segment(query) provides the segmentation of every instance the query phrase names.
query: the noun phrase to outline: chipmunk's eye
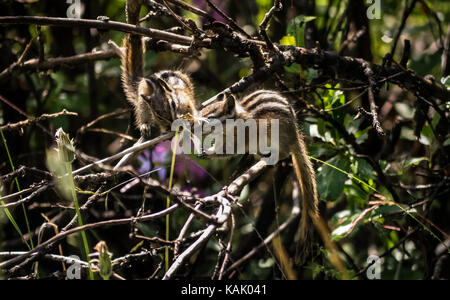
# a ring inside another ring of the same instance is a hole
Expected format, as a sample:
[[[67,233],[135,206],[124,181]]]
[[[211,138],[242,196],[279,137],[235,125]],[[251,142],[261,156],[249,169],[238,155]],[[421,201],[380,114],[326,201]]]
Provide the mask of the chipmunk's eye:
[[[164,78],[162,79],[167,80],[169,77],[169,73],[165,72],[166,73],[161,74],[161,78]]]

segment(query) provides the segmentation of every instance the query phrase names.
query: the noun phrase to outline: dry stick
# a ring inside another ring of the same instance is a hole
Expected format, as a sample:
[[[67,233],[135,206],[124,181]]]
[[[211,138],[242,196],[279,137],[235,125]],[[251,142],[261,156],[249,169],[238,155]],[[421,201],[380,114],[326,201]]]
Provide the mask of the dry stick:
[[[368,63],[366,63],[365,66],[364,72],[367,77],[368,83],[369,81],[368,97],[370,109],[370,114],[372,118],[372,125],[379,135],[385,135],[385,134],[382,128],[378,119],[377,107],[375,101],[374,90],[376,87],[376,83],[374,79],[374,75],[373,71]]]
[[[146,215],[139,217],[135,217],[103,221],[95,223],[88,224],[67,230],[68,231],[63,231],[37,246],[33,249],[12,259],[0,263],[0,269],[6,269],[12,265],[24,260],[30,257],[35,253],[39,254],[48,250],[52,245],[68,236],[81,231],[91,230],[97,228],[105,226],[114,226],[132,223],[137,221],[144,222],[152,220],[163,217],[168,214],[172,213],[176,209],[179,207],[179,204],[175,204],[170,207],[159,212],[152,214]],[[13,274],[18,266],[16,266],[10,270]]]
[[[121,158],[121,160],[114,166],[113,170],[116,170],[124,166],[131,160],[138,155],[140,151],[136,151],[127,154]],[[145,138],[141,136],[138,140],[132,147],[138,147],[143,144],[143,143],[145,140]]]
[[[406,22],[408,18],[412,12],[418,0],[412,0],[412,1],[409,7],[408,4],[408,0],[405,0],[405,5],[404,9],[400,26],[397,32],[390,52],[392,57],[394,57],[397,45],[404,28],[406,24]]]
[[[151,49],[156,52],[167,51],[185,55],[191,55],[193,54],[195,50],[193,47],[180,45],[167,42],[167,41],[160,40],[156,40],[148,39],[150,40],[146,41]]]
[[[181,17],[176,14],[170,7],[167,3],[166,0],[163,0],[164,5],[167,9],[172,17],[181,25],[181,27],[185,29],[186,31],[194,33],[192,29],[181,19]]]
[[[268,36],[266,31],[269,23],[274,13],[281,10],[283,6],[282,5],[281,0],[274,0],[274,4],[273,5],[270,9],[265,15],[264,19],[262,21],[259,26],[259,31],[260,35],[264,38],[269,49],[275,49],[273,44],[269,37]]]
[[[210,98],[202,103],[202,107],[204,107],[215,101],[218,95],[223,94],[232,94],[237,93],[243,91],[251,85],[257,82],[262,82],[281,68],[284,64],[278,59],[274,59],[270,64],[263,66],[255,71],[250,75],[243,78],[229,87]],[[285,60],[285,65],[290,65],[294,57],[290,56],[289,58]]]
[[[136,138],[133,137],[129,135],[114,131],[103,128],[89,128],[85,131],[90,132],[96,132],[101,133],[118,136],[119,137],[126,140],[132,141],[136,141]]]
[[[195,214],[193,213],[191,213],[180,231],[180,232],[176,240],[175,239],[174,253],[174,257],[177,258],[178,256],[179,249],[180,245],[182,242],[192,222],[195,218]],[[202,205],[202,203],[200,203],[195,206],[195,209],[200,209]]]
[[[25,112],[10,101],[2,96],[0,94],[0,101],[4,102],[5,103],[16,111],[20,114],[24,116],[28,119],[30,118],[26,112]],[[46,128],[41,124],[37,122],[37,126],[42,129],[45,133],[53,137],[53,134]]]
[[[267,69],[268,73],[264,71],[257,76],[252,76],[241,81],[243,87],[247,87],[252,83],[249,79],[255,80],[259,82],[265,81],[272,73],[280,69],[291,64],[295,61],[305,67],[312,67],[318,69],[328,69],[333,66],[335,66],[336,77],[342,79],[363,78],[363,64],[368,62],[361,59],[351,57],[339,56],[336,53],[328,51],[320,51],[316,49],[307,49],[291,46],[285,46],[276,44],[278,48],[282,50],[282,59],[276,58],[278,68],[272,69]],[[43,17],[23,16],[9,16],[5,17],[0,17],[0,24],[31,24],[46,25],[68,27],[89,27],[107,30],[114,30],[146,36],[187,46],[191,45],[194,39],[189,37],[155,29],[150,29],[118,22],[110,21],[107,22],[95,20]],[[418,93],[425,97],[431,96],[445,101],[450,98],[450,91],[438,84],[428,82],[408,71],[391,82],[400,86],[404,89]],[[254,45],[267,46],[265,42],[256,40],[244,39],[222,39],[206,38],[197,42],[197,46],[211,49],[220,48],[218,49],[226,48],[237,53],[244,54],[250,50]],[[374,73],[383,78],[390,76],[399,72],[398,68],[393,67],[389,68],[373,64],[372,66]],[[173,3],[184,3],[178,0],[169,0]],[[239,92],[243,90],[236,86],[234,92]]]
[[[217,224],[210,224],[199,238],[192,244],[181,254],[178,257],[164,276],[163,280],[171,279],[176,272],[183,264],[185,260],[191,256],[206,242],[207,242],[212,235],[216,231],[218,224],[222,224],[227,221],[231,213],[231,204],[227,197],[228,196],[236,196],[244,187],[248,183],[261,173],[267,165],[267,162],[261,160],[232,182],[229,186],[224,188],[223,190],[216,194],[205,198],[205,200],[217,200],[221,205],[216,214]]]
[[[151,17],[156,16],[171,16],[170,12],[163,5],[152,0],[146,0],[146,4],[148,7],[149,11],[146,16],[143,17],[139,19],[139,24],[145,21],[148,21]]]
[[[156,138],[138,145],[133,146],[126,149],[116,154],[87,165],[78,169],[73,171],[73,175],[77,175],[95,166],[99,166],[101,167],[104,163],[116,160],[130,153],[134,153],[145,149],[161,142],[165,140],[169,139],[173,136],[173,132],[169,132]],[[42,187],[43,185],[38,185],[38,186],[25,189],[20,192],[18,192],[4,196],[0,198],[2,200],[6,200],[17,197],[23,194],[34,191]],[[47,183],[45,185],[53,185]]]
[[[104,114],[98,117],[94,120],[90,122],[86,125],[82,126],[79,130],[81,133],[87,128],[91,127],[100,121],[105,119],[122,115],[127,113],[131,111],[130,109],[120,109],[122,110],[115,111],[110,113]]]
[[[144,142],[138,145],[133,146],[122,151],[116,154],[106,158],[100,160],[80,168],[74,171],[73,174],[76,175],[81,173],[93,167],[94,166],[100,166],[105,163],[108,162],[113,161],[122,157],[130,153],[134,153],[143,150],[161,142],[171,138],[174,134],[173,132],[169,132],[160,136],[149,141]],[[116,167],[113,169],[117,169]]]
[[[104,22],[106,21],[84,19],[66,18],[43,17],[37,16],[5,16],[0,18],[0,24],[33,24],[49,26],[72,27],[83,27],[94,28],[106,30],[114,30],[134,34],[152,37],[158,39],[166,40],[172,42],[179,43],[185,45],[191,45],[193,38],[175,34],[161,30],[141,27],[120,22],[112,21]]]
[[[175,273],[182,265],[186,259],[193,255],[206,241],[208,241],[211,236],[215,231],[218,225],[215,224],[210,224],[206,229],[202,235],[193,243],[181,254],[177,258],[166,273],[163,278],[163,280],[167,280],[171,278]],[[217,196],[217,200],[222,204],[218,211],[216,215],[217,219],[221,221],[226,221],[226,220],[231,212],[231,206],[228,200],[221,196]]]
[[[84,268],[88,268],[88,263],[82,260],[77,259],[60,255],[48,254],[46,254],[42,256],[44,257],[44,258],[58,262],[61,262],[69,264],[74,264],[74,263],[78,264],[82,267]],[[26,254],[28,252],[22,251],[8,251],[6,252],[0,252],[0,257],[14,257]]]
[[[291,212],[290,217],[273,232],[268,236],[257,246],[241,258],[235,262],[228,268],[226,269],[225,274],[229,274],[233,270],[240,266],[246,261],[252,257],[260,250],[264,247],[267,247],[270,242],[284,230],[299,217],[300,213],[300,203],[298,193],[293,198],[293,206]]]
[[[233,212],[231,215],[231,227],[229,239],[226,250],[225,251],[225,255],[223,260],[222,265],[220,270],[218,279],[221,280],[222,280],[224,274],[225,268],[229,261],[231,257],[232,244],[232,240],[234,235],[235,225],[235,220]]]
[[[5,74],[12,73],[13,70],[22,64],[22,61],[25,56],[28,52],[31,46],[34,39],[33,37],[26,46],[23,52],[17,61],[12,64],[2,72],[0,74],[0,80],[3,79]]]
[[[182,1],[178,0],[166,0],[166,1],[176,5],[184,9],[192,12],[193,13],[203,17],[210,21],[214,21],[214,19],[206,12],[200,9],[190,5]]]
[[[40,116],[35,118],[33,117],[30,118],[16,123],[11,124],[7,124],[3,126],[0,127],[0,130],[5,131],[10,131],[14,130],[37,123],[38,122],[52,118],[56,118],[62,116],[78,116],[78,113],[74,112],[70,112],[64,109],[61,112],[52,114],[43,114]]]
[[[245,36],[246,38],[251,39],[252,37],[247,33],[230,17],[222,10],[212,2],[210,0],[206,0],[206,1],[208,4],[210,6],[222,17],[229,23],[231,27]]]
[[[149,178],[141,180],[145,184],[159,192],[170,196],[170,198],[179,203],[175,204],[178,206],[180,204],[191,212],[195,215],[205,219],[208,222],[216,223],[216,219],[195,208],[184,202],[181,198],[186,197],[191,198],[195,198],[187,192],[178,192],[170,191],[166,188],[160,185],[158,181]],[[95,194],[88,198],[88,199],[79,209],[83,211],[93,204],[97,199],[103,195],[103,189],[104,188],[100,187]],[[38,258],[38,256],[32,256],[21,263],[14,268],[14,272],[26,265],[30,263]],[[66,232],[72,228],[77,221],[76,215],[60,232]],[[44,252],[50,249],[53,245],[53,242],[45,249],[40,252]]]
[[[81,211],[86,210],[96,199],[102,195],[103,187],[103,186],[97,190],[95,194],[88,198],[88,199],[80,208]],[[21,263],[14,267],[14,272],[18,270],[37,259],[38,259],[39,255],[35,255],[37,256],[33,256],[26,259]],[[72,219],[61,231],[61,233],[65,232],[72,228],[77,221],[78,219],[77,215],[75,215]],[[50,243],[42,252],[46,253],[46,251],[49,251],[53,245],[53,243]]]
[[[117,56],[122,57],[126,54],[125,53],[124,48],[122,48],[115,43],[114,41],[110,40],[108,41],[108,45],[110,45],[113,49],[113,50],[116,54]]]
[[[110,50],[105,51],[101,51],[90,53],[84,53],[68,57],[50,58],[40,62],[38,58],[28,60],[19,64],[15,63],[10,66],[4,70],[0,74],[0,80],[4,79],[12,75],[17,72],[18,73],[24,72],[32,70],[44,70],[53,69],[62,65],[76,65],[99,60],[107,60],[116,57],[116,54]]]
[[[18,201],[10,203],[4,205],[0,205],[0,209],[11,208],[13,208],[25,203],[29,201],[35,197],[41,194],[49,188],[49,185],[45,185],[33,192],[28,196],[23,198]]]

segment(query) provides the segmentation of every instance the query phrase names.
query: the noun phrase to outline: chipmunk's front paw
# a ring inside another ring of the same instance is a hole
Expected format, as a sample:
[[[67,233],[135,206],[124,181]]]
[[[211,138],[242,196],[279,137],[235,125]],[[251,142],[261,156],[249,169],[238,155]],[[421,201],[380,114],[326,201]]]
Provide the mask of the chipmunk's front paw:
[[[145,139],[149,139],[151,135],[151,129],[149,125],[148,124],[145,124],[141,125],[139,129],[140,131],[141,136],[145,138]]]

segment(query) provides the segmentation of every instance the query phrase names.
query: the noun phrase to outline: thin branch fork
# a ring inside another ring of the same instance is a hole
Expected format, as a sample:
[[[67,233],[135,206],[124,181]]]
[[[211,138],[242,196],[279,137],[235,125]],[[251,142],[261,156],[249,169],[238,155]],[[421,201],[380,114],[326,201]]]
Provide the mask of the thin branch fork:
[[[289,46],[276,45],[281,51],[283,57],[279,67],[290,65],[294,61],[300,64],[304,67],[312,67],[318,69],[323,69],[341,79],[364,78],[364,64],[369,63],[363,60],[351,57],[339,56],[333,52]],[[176,34],[156,29],[150,29],[119,22],[80,19],[60,18],[25,16],[9,16],[5,17],[0,17],[0,24],[32,24],[71,27],[89,27],[107,30],[115,30],[145,36],[186,46],[191,46],[195,38]],[[409,72],[389,80],[393,83],[398,85],[407,90],[417,92],[422,96],[426,98],[430,96],[445,101],[450,98],[450,92],[442,86],[435,83],[430,83],[423,79]],[[206,38],[196,42],[197,46],[210,49],[221,48],[226,48],[239,53],[244,54],[252,49],[253,45],[268,46],[266,42],[248,39],[236,40],[224,39]],[[377,65],[372,65],[373,73],[384,78],[400,73],[397,67],[393,67],[387,68]],[[257,81],[264,81],[270,74],[265,73]],[[295,60],[289,58],[293,56]]]
[[[101,51],[89,53],[85,53],[67,57],[49,58],[42,61],[38,58],[31,59],[27,61],[19,63],[14,63],[9,67],[4,70],[0,73],[0,80],[7,78],[15,73],[20,73],[31,70],[46,70],[53,69],[62,65],[68,65],[72,66],[89,62],[100,60],[109,60],[118,56],[111,50],[107,50],[105,51]]]
[[[283,231],[297,219],[300,215],[300,204],[298,187],[296,184],[296,188],[293,191],[293,206],[289,218],[274,231],[262,241],[259,245],[255,247],[249,252],[238,260],[233,263],[230,267],[226,269],[225,274],[229,274],[232,271],[240,266],[253,256],[260,250],[264,247],[267,247],[271,241]]]
[[[210,0],[206,0],[206,1],[208,4],[210,6],[221,16],[228,22],[231,27],[245,36],[246,38],[251,39],[252,37],[247,33],[230,17],[223,11]]]
[[[268,48],[270,49],[274,49],[274,45],[273,44],[268,36],[266,31],[269,23],[274,13],[281,10],[283,6],[282,5],[281,0],[274,0],[274,3],[270,10],[266,13],[264,18],[260,24],[259,27],[259,32],[266,42]]]
[[[101,227],[108,226],[114,226],[133,223],[137,221],[144,222],[160,218],[175,211],[179,206],[179,204],[174,204],[168,208],[159,212],[152,214],[146,215],[139,217],[126,218],[113,220],[108,220],[100,222],[88,224],[67,230],[68,231],[63,231],[44,242],[40,244],[33,249],[27,252],[9,260],[0,263],[0,269],[5,269],[26,259],[31,257],[34,253],[43,254],[48,251],[55,243],[63,239],[72,234],[85,230],[90,230]],[[10,271],[13,273],[18,266],[14,266]]]
[[[205,18],[210,21],[214,21],[214,19],[206,12],[200,9],[180,0],[165,0],[182,8],[200,16]]]
[[[199,238],[187,248],[184,252],[180,254],[163,277],[163,280],[171,279],[176,272],[190,256],[191,256],[206,242],[207,242],[217,229],[218,224],[222,224],[228,221],[231,213],[231,203],[228,199],[231,197],[235,196],[243,189],[246,184],[255,178],[266,168],[267,164],[266,162],[261,160],[232,182],[229,186],[224,188],[223,190],[216,194],[205,198],[205,200],[213,200],[218,201],[221,205],[215,216],[217,220],[217,224],[210,224]]]
[[[5,131],[10,131],[19,129],[39,122],[45,120],[52,118],[56,118],[62,116],[78,116],[78,113],[74,112],[70,112],[64,109],[61,112],[52,114],[44,114],[40,116],[35,118],[31,118],[15,123],[11,124],[7,124],[3,126],[0,127],[0,130]]]
[[[382,128],[378,119],[378,114],[377,109],[378,109],[375,102],[375,97],[374,90],[376,89],[376,85],[373,72],[369,65],[370,64],[366,64],[364,72],[367,77],[369,83],[368,96],[370,108],[370,114],[372,118],[372,125],[379,135],[385,135],[385,134]]]
[[[87,165],[78,169],[73,171],[73,175],[77,175],[95,166],[103,166],[105,163],[116,160],[128,154],[143,150],[173,137],[174,133],[170,132],[151,140],[147,141],[126,149],[116,154]],[[0,201],[1,200],[5,201],[36,190],[41,188],[46,185],[51,185],[54,183],[44,183],[42,184],[38,184],[32,187],[27,188],[15,193],[0,197]]]

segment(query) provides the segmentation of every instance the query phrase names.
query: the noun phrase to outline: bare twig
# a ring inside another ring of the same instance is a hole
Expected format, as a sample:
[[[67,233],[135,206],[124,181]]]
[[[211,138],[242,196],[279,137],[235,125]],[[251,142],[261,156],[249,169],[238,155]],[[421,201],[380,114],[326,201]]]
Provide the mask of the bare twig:
[[[265,15],[264,19],[262,21],[259,25],[259,30],[260,34],[264,39],[269,49],[274,49],[274,45],[273,44],[268,36],[266,31],[269,23],[273,15],[276,11],[278,11],[282,10],[282,5],[281,0],[274,0],[274,4],[273,5],[270,9]]]
[[[215,20],[206,12],[200,9],[180,0],[166,0],[166,1],[176,5],[184,9],[192,12],[193,13],[203,17],[210,21],[211,21]]]
[[[64,109],[61,112],[52,114],[44,114],[40,116],[35,118],[31,118],[15,123],[11,124],[7,124],[5,125],[0,127],[0,130],[6,131],[10,131],[19,129],[48,119],[55,118],[62,116],[78,116],[78,113],[74,112],[70,112]]]
[[[275,45],[281,50],[282,56],[274,60],[272,67],[260,68],[257,76],[243,79],[238,83],[248,86],[250,78],[256,79],[259,83],[263,81],[276,71],[295,62],[306,68],[310,67],[324,70],[325,74],[334,74],[339,78],[343,80],[358,78],[364,78],[364,72],[367,62],[361,59],[351,57],[339,56],[333,52],[314,49],[306,49],[298,47]],[[192,46],[193,38],[155,29],[150,29],[112,21],[107,22],[95,20],[24,16],[9,16],[0,18],[0,24],[33,24],[71,27],[75,26],[96,28],[106,30],[114,30],[146,36],[186,46]],[[433,82],[429,82],[415,75],[411,72],[407,72],[391,80],[391,82],[400,86],[405,89],[416,93],[426,98],[430,96],[438,98],[444,101],[450,97],[450,92],[442,86]],[[256,45],[261,46],[267,46],[265,42],[246,39],[217,39],[208,37],[196,42],[196,46],[213,49],[224,48],[244,55]],[[372,64],[373,73],[377,76],[383,78],[399,73],[398,67],[386,67]],[[170,1],[179,3],[179,0],[170,0]]]
[[[116,154],[106,158],[100,160],[73,171],[73,175],[77,175],[95,166],[100,166],[108,162],[113,161],[122,157],[128,154],[137,152],[145,149],[155,145],[163,141],[171,138],[174,134],[173,132],[169,132],[156,138],[131,147],[124,150]]]
[[[192,222],[195,218],[195,214],[191,213],[188,218],[186,222],[184,224],[176,240],[175,239],[174,253],[174,257],[177,258],[178,256],[179,249],[180,245],[184,238]],[[201,203],[200,203],[195,206],[196,209],[200,209],[202,205]]]
[[[228,22],[231,27],[242,34],[247,38],[251,39],[252,37],[243,30],[237,23],[222,10],[217,6],[210,0],[206,0],[206,1],[208,4],[210,6],[222,17]]]
[[[298,195],[293,197],[293,206],[289,218],[283,223],[273,232],[262,241],[259,245],[255,247],[249,252],[245,255],[236,261],[228,268],[227,268],[225,273],[227,274],[241,265],[246,261],[252,257],[260,250],[265,247],[277,236],[296,220],[297,220],[300,214],[300,203],[299,199]]]
[[[224,275],[225,267],[227,266],[229,259],[230,261],[232,246],[232,240],[234,235],[235,225],[235,221],[234,216],[235,215],[231,214],[231,228],[229,238],[229,242],[228,240],[227,246],[225,250],[225,255],[223,260],[222,265],[220,270],[218,279],[221,281]]]
[[[227,221],[231,213],[231,204],[228,198],[237,195],[247,183],[251,181],[263,171],[268,164],[264,161],[260,161],[236,179],[227,187],[226,187],[220,192],[212,196],[206,197],[205,200],[216,201],[221,204],[216,214],[217,224],[211,224],[205,230],[201,236],[184,251],[180,254],[164,276],[163,280],[171,279],[176,272],[182,265],[186,259],[194,254],[212,235],[216,230],[218,224],[222,224]]]
[[[32,70],[47,70],[62,66],[73,66],[99,60],[107,60],[118,56],[112,51],[110,50],[108,51],[101,51],[89,53],[85,53],[67,57],[49,58],[41,62],[39,59],[31,59],[20,64],[16,63],[7,68],[0,73],[0,80],[4,79],[17,73],[20,73]]]
[[[28,196],[23,198],[18,201],[10,203],[4,205],[0,205],[0,209],[3,209],[8,208],[8,209],[16,207],[22,204],[26,203],[35,197],[41,194],[48,189],[49,185],[45,185],[33,192]]]
[[[94,223],[88,224],[67,230],[68,231],[63,231],[37,246],[33,249],[12,259],[5,261],[0,263],[0,269],[6,269],[12,265],[31,257],[35,253],[41,254],[46,251],[57,242],[65,238],[70,235],[84,230],[88,230],[106,226],[114,226],[133,223],[137,221],[144,222],[160,218],[168,214],[173,212],[179,205],[175,204],[170,207],[157,213],[146,215],[139,217],[126,218],[122,219],[110,220]],[[9,270],[13,273],[18,266],[16,266]]]
[[[392,57],[394,57],[397,45],[404,28],[406,24],[406,22],[408,18],[412,12],[418,0],[411,0],[411,2],[408,6],[408,0],[405,0],[405,6],[403,12],[401,23],[399,27],[395,37],[393,43],[390,53],[391,53]]]

